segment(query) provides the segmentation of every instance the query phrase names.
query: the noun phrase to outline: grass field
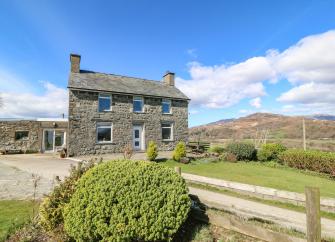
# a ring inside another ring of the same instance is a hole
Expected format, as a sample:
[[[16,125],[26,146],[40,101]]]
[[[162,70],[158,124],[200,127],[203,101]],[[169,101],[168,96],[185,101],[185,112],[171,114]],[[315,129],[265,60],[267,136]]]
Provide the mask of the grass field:
[[[8,235],[10,233],[14,230],[22,225],[27,222],[31,219],[34,202],[30,201],[4,200],[0,202],[0,241],[4,241]]]
[[[274,168],[263,165],[261,163],[251,162],[248,163],[244,162],[232,163],[228,162],[224,162],[200,164],[183,164],[173,161],[162,162],[161,164],[169,167],[180,166],[183,172],[204,176],[221,179],[256,185],[294,192],[303,193],[305,186],[315,186],[320,188],[321,196],[335,198],[335,181],[317,176],[306,174],[297,170],[289,168]]]

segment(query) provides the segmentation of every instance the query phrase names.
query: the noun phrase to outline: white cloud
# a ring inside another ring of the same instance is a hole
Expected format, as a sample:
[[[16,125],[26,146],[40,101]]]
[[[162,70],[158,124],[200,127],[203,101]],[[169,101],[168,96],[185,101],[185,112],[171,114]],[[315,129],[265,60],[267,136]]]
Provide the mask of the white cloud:
[[[199,112],[199,110],[193,109],[192,108],[189,112],[189,113],[195,115],[193,114],[198,114]]]
[[[329,84],[318,83],[310,82],[312,83],[308,83],[297,86],[282,94],[281,95],[277,100],[283,102],[290,103],[294,103],[309,104],[316,103],[335,104],[335,97],[334,93],[335,87],[335,83]]]
[[[0,110],[0,118],[22,118],[51,117],[61,117],[62,113],[67,114],[68,104],[68,93],[66,89],[61,88],[57,87],[49,82],[41,82],[44,88],[44,93],[41,95],[36,95],[32,93],[28,92],[15,92],[13,91],[0,93],[2,97],[3,101],[3,106]]]
[[[301,83],[311,82],[330,83],[334,83],[335,79],[334,73],[335,61],[335,31],[333,30],[321,34],[309,36],[304,38],[294,45],[282,52],[269,57],[273,62],[273,66],[278,74],[287,79],[294,84]]]
[[[266,91],[263,83],[267,81],[274,83],[286,79],[293,85],[292,89],[282,94],[276,100],[290,104],[309,105],[309,108],[313,103],[324,110],[328,110],[334,107],[334,96],[331,91],[335,89],[335,29],[321,34],[309,36],[302,39],[296,44],[281,52],[272,49],[267,51],[266,56],[253,57],[243,62],[230,65],[207,66],[194,62],[189,65],[190,80],[185,80],[181,78],[177,78],[177,85],[183,91],[192,99],[191,104],[203,106],[210,108],[222,108],[231,106],[237,103],[243,99],[250,98],[254,100],[250,104],[255,107],[261,106],[257,99],[265,95]]]
[[[260,97],[256,97],[258,98],[251,99],[249,102],[250,105],[256,108],[261,108],[262,104],[261,106],[261,98]]]
[[[179,78],[176,80],[178,87],[186,93],[192,100],[192,105],[199,105],[211,108],[220,108],[232,106],[245,98],[253,98],[265,95],[265,91],[262,82],[273,76],[274,73],[267,59],[263,57],[254,57],[244,62],[233,65],[209,66],[204,66],[196,62],[191,63],[189,71],[191,76],[191,80],[186,80]]]
[[[187,49],[186,52],[189,56],[193,58],[197,58],[198,57],[197,53],[197,49],[191,48],[193,49]]]

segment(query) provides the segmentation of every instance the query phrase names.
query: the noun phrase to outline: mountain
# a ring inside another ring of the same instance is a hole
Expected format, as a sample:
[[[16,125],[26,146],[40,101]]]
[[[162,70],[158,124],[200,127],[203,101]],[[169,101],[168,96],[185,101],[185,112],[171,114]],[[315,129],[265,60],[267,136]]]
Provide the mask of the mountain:
[[[319,114],[314,115],[304,116],[307,118],[319,120],[328,120],[335,121],[335,115]]]
[[[224,119],[211,123],[191,128],[190,129],[190,139],[195,140],[199,139],[211,141],[221,139],[252,139],[259,138],[266,135],[267,139],[301,139],[302,135],[302,121],[305,117],[306,135],[307,139],[335,139],[335,116],[328,115],[300,116],[290,116],[268,113],[255,113],[250,115],[236,119]]]

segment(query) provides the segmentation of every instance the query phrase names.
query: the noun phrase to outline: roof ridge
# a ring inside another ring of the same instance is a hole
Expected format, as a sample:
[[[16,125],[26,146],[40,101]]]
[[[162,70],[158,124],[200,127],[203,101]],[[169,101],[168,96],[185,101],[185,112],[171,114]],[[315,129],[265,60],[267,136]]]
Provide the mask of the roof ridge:
[[[143,78],[136,77],[123,75],[116,74],[110,73],[99,72],[87,70],[82,70],[81,68],[80,72],[87,73],[96,74],[100,74],[112,76],[121,77],[137,79],[144,81],[153,82],[159,84],[163,84],[163,82],[162,81],[154,80]]]

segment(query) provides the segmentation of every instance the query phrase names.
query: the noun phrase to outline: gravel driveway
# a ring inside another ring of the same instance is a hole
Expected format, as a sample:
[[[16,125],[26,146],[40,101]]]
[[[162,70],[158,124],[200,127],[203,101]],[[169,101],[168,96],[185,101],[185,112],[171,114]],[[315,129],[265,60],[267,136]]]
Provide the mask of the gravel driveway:
[[[37,174],[40,178],[35,195],[39,198],[51,191],[55,183],[54,181],[56,176],[59,176],[62,180],[68,174],[71,165],[76,165],[79,160],[88,160],[92,158],[96,158],[106,160],[118,159],[123,158],[123,154],[113,154],[98,156],[89,156],[79,157],[76,159],[63,159],[59,158],[58,154],[20,154],[16,155],[0,155],[0,199],[25,199],[33,197],[34,191],[32,174]],[[135,153],[131,159],[140,160],[146,159],[146,153]],[[172,152],[160,152],[159,157],[161,159],[172,157]]]
[[[68,174],[71,164],[75,164],[78,162],[71,160],[58,158],[58,156],[51,154],[27,154],[25,155],[22,154],[18,155],[0,155],[0,199],[27,199],[32,198],[34,194],[34,189],[37,198],[41,198],[45,194],[49,193],[55,184],[54,180],[55,176],[59,176],[61,179]],[[37,183],[38,185],[35,191],[34,187],[32,174],[36,174],[39,179]]]

